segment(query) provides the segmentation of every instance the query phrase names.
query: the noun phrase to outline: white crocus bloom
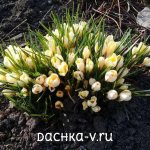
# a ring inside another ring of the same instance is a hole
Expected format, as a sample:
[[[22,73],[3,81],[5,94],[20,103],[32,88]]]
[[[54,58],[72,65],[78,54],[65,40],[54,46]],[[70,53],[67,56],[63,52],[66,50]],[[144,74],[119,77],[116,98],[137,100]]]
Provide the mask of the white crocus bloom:
[[[69,42],[72,42],[70,43],[74,42],[75,38],[75,35],[73,31],[70,31],[69,34]]]
[[[59,76],[55,73],[52,73],[46,80],[46,85],[47,85],[52,88],[58,87],[60,84],[60,80]]]
[[[146,57],[143,62],[143,65],[149,67],[150,67],[150,58],[148,57]]]
[[[85,48],[83,50],[82,54],[84,59],[86,59],[90,57],[91,53],[88,47],[89,46],[85,46]]]
[[[117,56],[114,52],[111,56],[105,59],[105,63],[106,67],[115,67],[117,64],[118,58],[117,60]]]
[[[47,78],[46,75],[43,74],[41,75],[38,77],[37,77],[35,81],[37,84],[44,85],[46,78]]]
[[[87,58],[86,61],[86,72],[90,72],[88,73],[92,72],[93,68],[94,68],[94,64],[92,60],[89,58]]]
[[[14,93],[16,92],[8,89],[4,89],[3,91],[2,89],[2,94],[7,97],[7,96],[10,97],[15,96],[16,93]]]
[[[87,25],[88,24],[84,21],[80,21],[78,30],[79,32],[79,36],[82,36],[83,30]]]
[[[84,78],[84,76],[83,72],[79,71],[75,71],[73,74],[74,78],[75,78],[80,81],[81,80],[85,79]]]
[[[48,33],[45,37],[47,41],[48,46],[51,51],[54,52],[56,51],[56,44],[54,38],[51,36],[49,36]]]
[[[87,101],[87,105],[90,107],[95,107],[97,104],[97,97],[93,96],[92,96],[90,100]]]
[[[105,58],[103,57],[99,57],[98,60],[98,66],[101,70],[102,69],[105,63]]]
[[[73,64],[75,60],[75,54],[72,52],[68,54],[68,62],[69,64]]]
[[[100,106],[94,106],[96,107],[92,107],[92,111],[97,113],[98,112],[101,110]]]
[[[78,70],[84,72],[85,71],[85,67],[84,60],[81,58],[77,58],[75,62]]]
[[[53,55],[53,51],[51,50],[47,50],[43,52],[44,54],[45,55],[49,57],[52,57]]]
[[[62,36],[62,40],[64,44],[64,47],[67,48],[69,47],[69,39],[67,35],[66,34],[63,38]]]
[[[9,57],[5,56],[4,59],[3,63],[5,67],[10,69],[14,69],[14,66],[12,62]]]
[[[17,84],[17,83],[20,78],[19,74],[13,72],[11,73],[7,73],[6,76],[6,80],[8,83]]]
[[[28,95],[28,90],[26,88],[22,88],[21,92],[24,97],[27,97]]]
[[[35,84],[32,89],[32,93],[34,94],[38,94],[42,92],[43,91],[43,87],[39,84]]]
[[[20,81],[24,82],[25,84],[29,84],[32,80],[29,76],[29,75],[24,72],[23,72],[21,76],[20,77]]]
[[[3,85],[3,82],[6,82],[6,76],[1,74],[0,75],[0,85]]]
[[[26,63],[30,69],[33,69],[35,66],[33,61],[31,57],[27,57],[25,63],[26,61]]]
[[[96,81],[96,79],[92,78],[89,79],[89,84],[92,86]]]
[[[59,73],[61,76],[65,76],[67,74],[68,70],[68,64],[66,62],[62,62],[58,68]]]
[[[93,82],[91,89],[94,91],[100,91],[101,89],[101,83],[97,81],[94,83]]]
[[[55,104],[55,108],[58,109],[62,109],[64,106],[62,102],[60,101],[56,101]]]
[[[80,91],[78,94],[78,95],[81,99],[85,99],[89,94],[89,91],[85,90],[86,91]]]
[[[107,97],[109,100],[113,100],[117,99],[118,95],[117,91],[115,90],[111,90],[107,92]]]
[[[56,54],[51,58],[51,62],[54,67],[58,69],[58,68],[63,60],[63,57],[60,55]]]
[[[130,90],[126,90],[122,91],[119,95],[119,101],[130,101],[132,97],[132,94]]]
[[[58,29],[55,29],[55,30],[51,32],[58,38],[60,37],[60,34]]]
[[[105,77],[105,81],[108,82],[112,82],[116,81],[118,75],[116,70],[109,70],[111,71],[106,72]]]

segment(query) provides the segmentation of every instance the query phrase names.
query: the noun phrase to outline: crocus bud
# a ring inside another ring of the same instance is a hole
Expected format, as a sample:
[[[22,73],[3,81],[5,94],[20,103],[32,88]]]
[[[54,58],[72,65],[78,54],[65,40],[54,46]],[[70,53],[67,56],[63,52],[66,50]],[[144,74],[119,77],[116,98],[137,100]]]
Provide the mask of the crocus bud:
[[[86,110],[88,107],[87,102],[85,101],[82,102],[83,110]]]
[[[35,66],[33,61],[31,57],[27,57],[26,60],[26,64],[27,64],[29,68],[33,69],[34,67]]]
[[[67,36],[66,35],[62,38],[64,45],[64,47],[67,48],[69,47],[69,40]]]
[[[68,54],[68,62],[69,64],[73,64],[75,59],[75,54],[72,52]]]
[[[51,62],[54,67],[58,69],[58,68],[63,60],[63,57],[60,55],[56,54],[51,58]]]
[[[101,83],[97,81],[94,83],[93,82],[91,89],[94,91],[100,91],[101,89]]]
[[[124,68],[120,69],[120,70],[118,74],[120,75],[120,78],[122,78],[126,76],[128,74],[129,70],[128,68]]]
[[[29,76],[29,75],[24,72],[23,72],[21,76],[20,75],[20,80],[27,84],[29,84],[32,80]]]
[[[56,101],[55,104],[55,108],[58,109],[62,109],[64,106],[62,102],[60,101]]]
[[[43,85],[44,84],[47,77],[45,77],[47,76],[43,74],[41,75],[40,76],[36,78],[35,82],[38,84]]]
[[[143,65],[149,67],[150,67],[150,58],[148,57],[146,57],[143,62]]]
[[[89,84],[92,86],[96,81],[94,78],[90,78],[89,80]]]
[[[6,76],[6,81],[13,84],[16,84],[20,77],[19,74],[13,72],[11,73],[7,73]]]
[[[124,83],[125,79],[123,78],[119,78],[121,79],[117,80],[116,85],[122,85]]]
[[[9,57],[5,56],[4,59],[3,63],[6,68],[13,69],[14,67],[12,62]]]
[[[24,97],[27,97],[28,95],[28,90],[26,88],[22,88],[21,92]]]
[[[55,73],[52,73],[46,80],[48,86],[54,88],[59,86],[60,84],[60,80],[59,76]]]
[[[115,90],[111,90],[107,92],[107,97],[109,100],[113,100],[117,99],[118,95],[117,91]]]
[[[44,50],[44,55],[49,56],[47,57],[52,57],[53,55],[53,51],[51,50],[46,50],[45,52]]]
[[[62,98],[64,96],[64,92],[60,90],[59,89],[56,93],[56,96],[60,98]]]
[[[45,37],[47,41],[48,46],[51,51],[54,52],[56,51],[56,44],[54,38],[51,36],[49,36],[48,33]]]
[[[118,58],[117,60],[117,56],[114,52],[111,56],[105,59],[105,63],[106,67],[115,67],[117,64]]]
[[[100,106],[94,106],[96,107],[92,107],[92,111],[97,113],[98,112],[101,110]]]
[[[116,70],[109,70],[111,71],[106,72],[105,77],[105,81],[108,82],[112,82],[116,81],[118,75]]]
[[[116,68],[118,71],[123,65],[124,61],[124,57],[119,55],[117,56],[118,62]]]
[[[2,89],[2,94],[7,97],[7,96],[10,97],[15,96],[16,93],[14,93],[16,92],[8,89],[4,89],[3,91]]]
[[[69,41],[72,43],[75,38],[75,35],[73,31],[70,31],[69,34]]]
[[[105,58],[103,57],[99,57],[98,62],[98,68],[102,69],[105,63]]]
[[[75,62],[78,70],[84,72],[85,68],[84,60],[81,58],[77,58]]]
[[[74,78],[75,78],[80,81],[81,80],[85,79],[84,78],[84,76],[83,72],[79,71],[75,71],[73,74]]]
[[[55,29],[55,30],[51,32],[58,38],[60,37],[60,34],[58,29]]]
[[[99,45],[97,41],[95,44],[95,52],[97,53],[99,50]]]
[[[80,91],[78,94],[78,95],[81,99],[85,99],[89,94],[89,91],[85,90],[86,91]]]
[[[132,96],[132,94],[130,90],[126,90],[122,91],[119,95],[119,101],[127,101],[131,100]]]
[[[128,88],[128,86],[124,84],[125,85],[122,85],[119,89],[123,90],[127,90]]]
[[[67,74],[68,70],[68,66],[66,62],[62,62],[60,66],[58,67],[59,75],[61,76],[65,76]]]
[[[6,82],[6,76],[5,75],[1,75],[0,73],[0,85],[3,85],[3,82]]]
[[[38,94],[42,92],[43,91],[43,87],[39,84],[35,84],[32,89],[33,94]]]
[[[93,61],[89,58],[87,58],[86,61],[86,72],[91,73],[94,67],[94,65]]]
[[[87,101],[87,105],[90,107],[95,107],[97,104],[97,97],[96,96],[92,96],[90,100]]]
[[[83,53],[82,54],[84,59],[86,59],[90,57],[91,53],[87,45],[83,50]]]

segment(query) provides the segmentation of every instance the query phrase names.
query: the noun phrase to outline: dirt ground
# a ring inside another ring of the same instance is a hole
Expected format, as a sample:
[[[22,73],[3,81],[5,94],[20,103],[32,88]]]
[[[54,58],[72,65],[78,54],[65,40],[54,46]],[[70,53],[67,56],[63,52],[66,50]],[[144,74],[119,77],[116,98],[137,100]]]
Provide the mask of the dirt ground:
[[[150,98],[141,97],[135,98],[131,101],[126,103],[122,103],[110,102],[104,105],[102,111],[96,115],[94,114],[89,114],[78,112],[78,111],[74,113],[71,111],[68,112],[65,118],[63,114],[52,119],[51,121],[45,122],[37,118],[32,118],[13,108],[8,108],[8,104],[6,100],[0,104],[0,150],[65,150],[110,150],[149,150],[150,144]],[[67,3],[70,1],[52,0],[0,0],[0,39],[8,43],[9,38],[15,38],[17,40],[22,38],[22,33],[28,31],[28,24],[31,29],[41,29],[40,22],[42,22],[45,24],[51,23],[50,14],[52,10],[56,12],[61,16],[63,14],[66,7],[70,8],[72,3]],[[37,132],[44,132],[42,133],[51,132],[82,132],[86,134],[90,132],[95,132],[99,133],[102,132],[113,133],[113,142],[93,142],[90,140],[86,140],[83,142],[64,142],[60,143],[54,142],[37,142]],[[144,89],[148,89],[150,86],[150,74],[145,74],[142,78],[139,76],[135,79],[133,79],[133,83],[139,88]],[[127,18],[131,15],[126,15],[124,19],[130,22],[122,22],[122,29],[129,27],[133,28],[133,30],[138,32],[138,33],[142,32],[147,35],[150,32],[146,30],[133,23],[135,18],[129,19]],[[97,1],[97,4],[94,3],[95,0],[91,1],[88,0],[86,4],[81,1],[80,0],[80,4],[85,11],[86,9],[87,17],[91,12],[94,13],[94,10],[91,8],[97,9],[102,3],[102,1]],[[99,8],[102,12],[104,11],[103,7]],[[113,21],[110,19],[108,19],[108,23]],[[142,9],[144,5],[141,5],[140,9]],[[100,15],[97,11],[96,16]],[[69,123],[66,122],[69,118]],[[134,6],[139,9],[137,5]]]

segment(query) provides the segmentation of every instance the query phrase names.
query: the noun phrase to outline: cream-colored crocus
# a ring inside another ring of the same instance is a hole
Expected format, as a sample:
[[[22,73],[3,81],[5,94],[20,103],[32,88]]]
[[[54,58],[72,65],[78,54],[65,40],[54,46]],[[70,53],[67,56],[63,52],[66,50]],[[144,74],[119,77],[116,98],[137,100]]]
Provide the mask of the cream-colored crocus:
[[[97,81],[94,83],[93,82],[91,89],[94,91],[100,91],[101,89],[101,83]]]
[[[7,89],[3,89],[5,90],[2,90],[2,94],[7,97],[7,96],[10,97],[17,95],[16,94],[16,92],[12,90]]]
[[[57,46],[56,49],[56,54],[61,55],[61,51],[59,46]]]
[[[87,101],[87,105],[90,107],[95,107],[97,104],[97,99],[91,99]]]
[[[35,65],[31,57],[27,57],[25,61],[29,68],[32,69],[36,66]]]
[[[19,79],[20,79],[20,75],[16,73],[12,72],[13,73],[8,73],[5,75],[7,83],[8,82],[9,83],[16,84]]]
[[[32,89],[32,93],[34,94],[38,94],[42,92],[43,91],[43,87],[39,84],[35,84]]]
[[[124,57],[120,55],[118,55],[117,58],[118,60],[116,68],[118,71],[122,66],[123,68],[124,61]]]
[[[51,58],[51,62],[53,66],[54,66],[57,70],[63,60],[63,57],[60,55],[56,54]]]
[[[89,84],[92,86],[96,81],[96,79],[92,78],[89,79]]]
[[[118,61],[117,56],[114,52],[112,55],[105,59],[105,66],[108,67],[115,67],[116,66]]]
[[[45,81],[47,77],[45,74],[41,74],[43,75],[38,76],[35,80],[36,83],[42,85],[44,85]]]
[[[82,102],[83,110],[86,110],[88,107],[87,102],[85,101]]]
[[[55,104],[55,108],[60,110],[61,109],[64,107],[63,103],[60,101],[56,101]]]
[[[80,91],[78,94],[78,96],[82,99],[88,98],[86,97],[89,95],[89,91],[85,90],[86,91]]]
[[[59,89],[56,93],[56,96],[60,98],[62,98],[64,96],[64,92],[60,90]]]
[[[6,82],[6,76],[1,74],[0,75],[0,85],[1,85],[5,84],[3,83]]]
[[[102,69],[105,63],[105,58],[103,57],[99,57],[98,60],[98,68]]]
[[[22,88],[21,93],[24,97],[27,97],[28,95],[28,90],[26,88]]]
[[[68,54],[68,64],[73,64],[75,60],[75,53],[72,52]]]
[[[110,100],[114,100],[118,98],[118,92],[115,90],[109,90],[107,93],[107,98]]]
[[[79,80],[79,81],[84,79],[84,75],[83,72],[79,71],[75,71],[73,74],[74,78],[78,80]]]
[[[115,42],[113,38],[113,35],[108,35],[110,36],[106,37],[103,48],[102,53],[104,55],[107,57],[113,54],[114,52],[118,47],[120,43],[121,42]]]
[[[111,70],[107,72],[106,71],[105,77],[105,81],[108,82],[112,82],[116,81],[118,74],[116,70]]]
[[[61,76],[65,76],[67,74],[68,70],[68,64],[66,62],[62,62],[58,68],[59,74]]]
[[[97,41],[95,44],[95,49],[94,47],[96,54],[99,50],[99,45]]]
[[[20,77],[20,81],[22,81],[26,84],[28,84],[32,81],[32,77],[31,79],[28,74],[24,72],[23,72],[21,76]]]
[[[55,73],[52,73],[46,80],[46,84],[50,87],[54,88],[59,86],[60,84],[60,80],[59,76]]]
[[[43,52],[44,54],[45,55],[49,57],[52,57],[53,55],[53,51],[51,50],[47,50]]]
[[[55,29],[55,30],[51,32],[58,38],[60,37],[60,34],[58,29]]]
[[[92,107],[92,111],[97,113],[98,112],[101,110],[100,106],[94,106],[96,107]]]
[[[69,46],[69,42],[70,44],[68,36],[66,34],[63,38],[62,36],[62,40],[65,48],[68,48]]]
[[[83,58],[86,59],[90,57],[91,53],[88,47],[89,46],[85,46],[82,53]]]
[[[119,101],[130,101],[132,97],[132,94],[130,90],[126,90],[122,91],[119,95]]]
[[[70,31],[68,35],[69,37],[69,41],[70,43],[74,43],[75,39],[75,35],[73,31]]]
[[[84,21],[80,21],[79,24],[79,29],[78,27],[79,35],[80,36],[82,36],[83,30],[87,25],[88,24]]]
[[[127,68],[124,68],[120,69],[118,73],[120,76],[120,78],[122,78],[126,76],[129,72],[129,69]]]
[[[148,57],[146,57],[143,62],[143,65],[147,67],[150,67],[150,58]]]
[[[48,46],[51,51],[54,52],[56,51],[56,44],[54,38],[51,36],[48,35],[48,33],[45,37],[45,38],[47,41]]]
[[[86,61],[86,72],[91,73],[94,67],[94,65],[93,61],[89,58],[87,58]]]
[[[136,46],[132,48],[132,55],[135,55],[139,53],[144,51],[145,49],[146,51],[147,46],[142,42],[140,42],[137,48]]]
[[[3,63],[5,67],[10,69],[14,69],[14,65],[9,57],[5,56],[4,59]]]
[[[85,67],[84,60],[81,58],[77,58],[75,62],[78,70],[84,72],[85,71]]]

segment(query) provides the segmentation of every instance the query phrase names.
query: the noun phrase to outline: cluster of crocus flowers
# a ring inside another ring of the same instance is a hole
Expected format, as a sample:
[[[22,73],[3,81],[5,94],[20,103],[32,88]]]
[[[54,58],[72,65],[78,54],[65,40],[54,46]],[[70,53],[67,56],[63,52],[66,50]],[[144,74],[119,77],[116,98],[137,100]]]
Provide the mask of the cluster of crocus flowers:
[[[63,100],[68,96],[75,104],[79,99],[79,102],[83,108],[85,110],[89,109],[94,112],[99,112],[101,109],[100,102],[104,100],[112,100],[120,102],[125,101],[130,101],[137,92],[134,92],[131,84],[125,79],[136,70],[142,67],[150,67],[150,60],[149,56],[150,52],[150,46],[147,46],[142,42],[136,45],[133,45],[126,40],[115,41],[113,35],[106,36],[103,32],[99,32],[99,28],[95,28],[94,26],[90,26],[90,23],[81,20],[79,23],[63,23],[53,30],[50,30],[46,37],[38,33],[37,36],[37,44],[30,43],[24,47],[9,45],[3,52],[3,62],[0,67],[0,85],[3,89],[2,93],[10,100],[18,106],[20,105],[23,109],[27,107],[26,111],[34,110],[37,113],[48,113],[49,111],[54,109],[65,110],[65,106]],[[72,98],[76,96],[80,98]],[[127,37],[122,39],[129,39]],[[22,101],[17,99],[23,99]]]

